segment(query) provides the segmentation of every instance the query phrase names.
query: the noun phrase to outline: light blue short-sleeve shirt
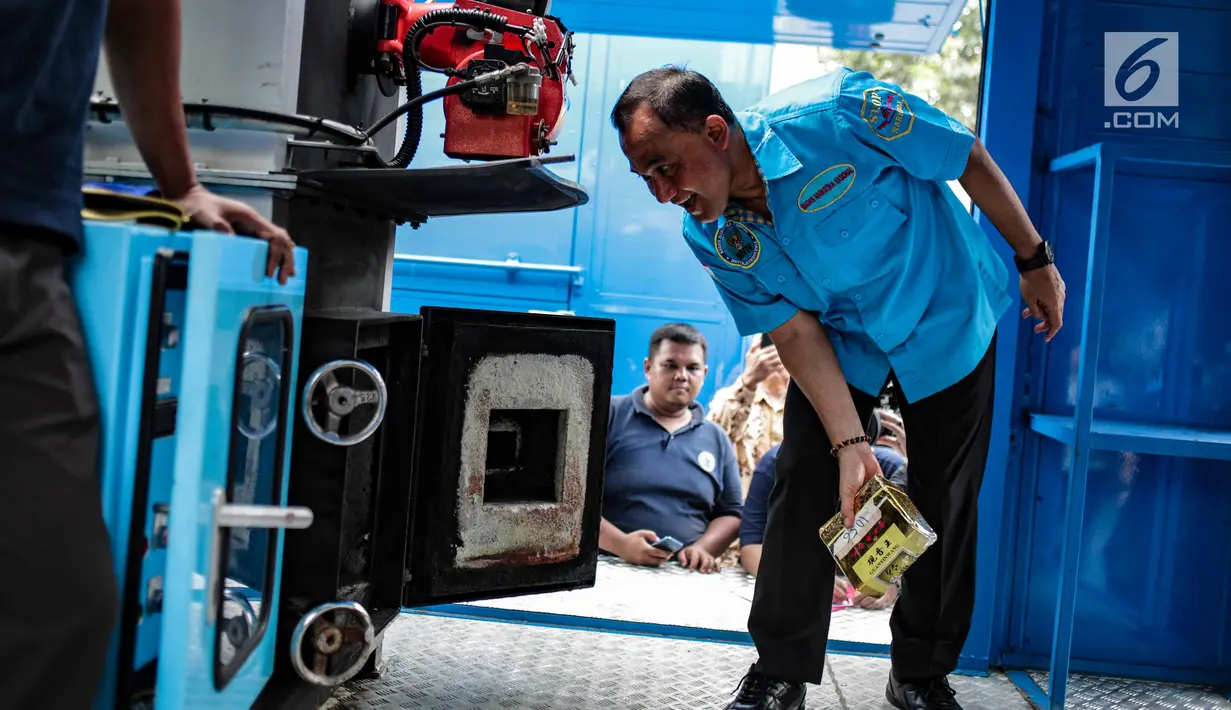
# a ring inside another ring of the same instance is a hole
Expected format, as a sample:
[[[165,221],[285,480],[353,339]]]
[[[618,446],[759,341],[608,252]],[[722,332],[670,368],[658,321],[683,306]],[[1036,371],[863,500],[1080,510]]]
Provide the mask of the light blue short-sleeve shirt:
[[[975,138],[964,126],[920,98],[866,73],[843,69],[785,90],[736,115],[768,188],[771,221],[733,204],[716,222],[702,224],[686,213],[683,232],[690,247],[710,274],[742,335],[773,331],[801,310],[817,314],[826,329],[848,382],[863,392],[876,395],[893,369],[906,401],[916,401],[941,391],[969,374],[987,352],[998,321],[1013,300],[1008,290],[1009,272],[981,228],[945,183],[962,175]]]

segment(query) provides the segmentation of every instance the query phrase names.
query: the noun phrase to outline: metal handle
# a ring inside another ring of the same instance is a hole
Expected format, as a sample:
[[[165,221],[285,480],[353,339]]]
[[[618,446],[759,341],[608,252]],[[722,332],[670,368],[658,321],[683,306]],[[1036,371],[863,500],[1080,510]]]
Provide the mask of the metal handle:
[[[219,569],[223,529],[237,527],[272,529],[302,529],[310,526],[315,518],[311,509],[304,507],[289,507],[242,504],[227,504],[225,492],[222,488],[216,488],[212,496],[213,520],[208,566],[206,570],[206,617],[208,625],[213,625],[217,617],[217,606],[214,602],[218,595],[217,586],[223,576]]]
[[[292,666],[300,677],[307,682],[323,686],[333,686],[345,682],[358,673],[375,647],[373,626],[369,615],[362,605],[353,601],[339,601],[322,604],[310,610],[296,626],[290,644]],[[310,627],[317,623],[328,612],[349,611],[360,619],[360,628],[338,626],[323,621],[323,628],[317,631],[312,640],[316,650],[315,663],[316,669],[310,669],[303,660],[302,645]],[[331,676],[322,673],[332,655],[338,652],[346,641],[361,641],[363,645],[354,662],[339,673]]]
[[[313,521],[314,516],[312,511],[305,507],[286,507],[248,504],[224,504],[217,513],[217,523],[219,527],[232,528],[264,528],[303,529],[309,527]]]
[[[389,392],[385,387],[385,381],[374,367],[360,360],[334,360],[318,367],[303,387],[303,419],[312,435],[324,442],[338,446],[354,446],[375,433],[385,419],[385,408],[389,400]],[[376,404],[376,410],[367,424],[357,432],[347,437],[337,433],[342,424],[342,419],[362,404]],[[359,390],[341,384],[333,373],[344,368],[359,370],[371,380],[375,390]],[[321,424],[312,413],[316,389],[325,387],[325,423]]]

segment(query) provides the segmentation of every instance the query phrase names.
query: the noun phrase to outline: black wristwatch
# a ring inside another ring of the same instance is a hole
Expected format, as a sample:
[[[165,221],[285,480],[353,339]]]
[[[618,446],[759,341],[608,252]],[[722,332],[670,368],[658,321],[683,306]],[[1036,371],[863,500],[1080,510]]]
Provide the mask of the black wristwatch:
[[[1024,273],[1054,264],[1054,256],[1049,242],[1044,239],[1040,244],[1035,254],[1031,257],[1027,259],[1023,259],[1015,254],[1014,260],[1019,273]]]

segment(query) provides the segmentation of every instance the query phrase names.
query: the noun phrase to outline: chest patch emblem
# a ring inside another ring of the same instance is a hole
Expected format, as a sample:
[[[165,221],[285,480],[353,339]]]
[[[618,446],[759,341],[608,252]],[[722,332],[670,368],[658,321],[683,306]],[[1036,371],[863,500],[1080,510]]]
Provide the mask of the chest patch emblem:
[[[861,117],[876,135],[886,140],[894,140],[908,134],[913,127],[914,116],[903,94],[897,91],[881,87],[865,89]]]
[[[807,183],[800,192],[797,203],[800,210],[806,213],[816,212],[829,206],[841,198],[851,187],[855,179],[856,171],[852,164],[838,164],[830,167],[818,174]]]
[[[761,248],[759,240],[753,231],[743,224],[735,221],[727,221],[715,235],[714,244],[718,256],[725,262],[731,265],[747,269],[753,266],[759,259]]]
[[[716,460],[714,455],[708,451],[703,451],[698,454],[697,461],[698,465],[707,473],[712,473],[716,466]]]

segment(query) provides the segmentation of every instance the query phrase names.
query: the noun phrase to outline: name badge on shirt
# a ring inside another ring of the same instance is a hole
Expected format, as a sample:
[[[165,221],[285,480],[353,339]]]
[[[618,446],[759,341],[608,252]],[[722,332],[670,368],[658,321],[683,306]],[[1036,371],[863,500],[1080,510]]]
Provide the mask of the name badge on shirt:
[[[754,232],[742,223],[728,220],[716,233],[714,241],[715,250],[720,258],[730,265],[746,269],[754,266],[760,256],[761,246],[758,238]]]
[[[716,460],[714,455],[708,451],[703,451],[698,454],[697,461],[698,465],[707,473],[712,473],[716,466]]]
[[[811,179],[801,190],[798,199],[798,206],[801,211],[808,213],[819,211],[829,206],[844,196],[853,184],[856,173],[855,167],[851,164],[840,164],[829,167]]]

